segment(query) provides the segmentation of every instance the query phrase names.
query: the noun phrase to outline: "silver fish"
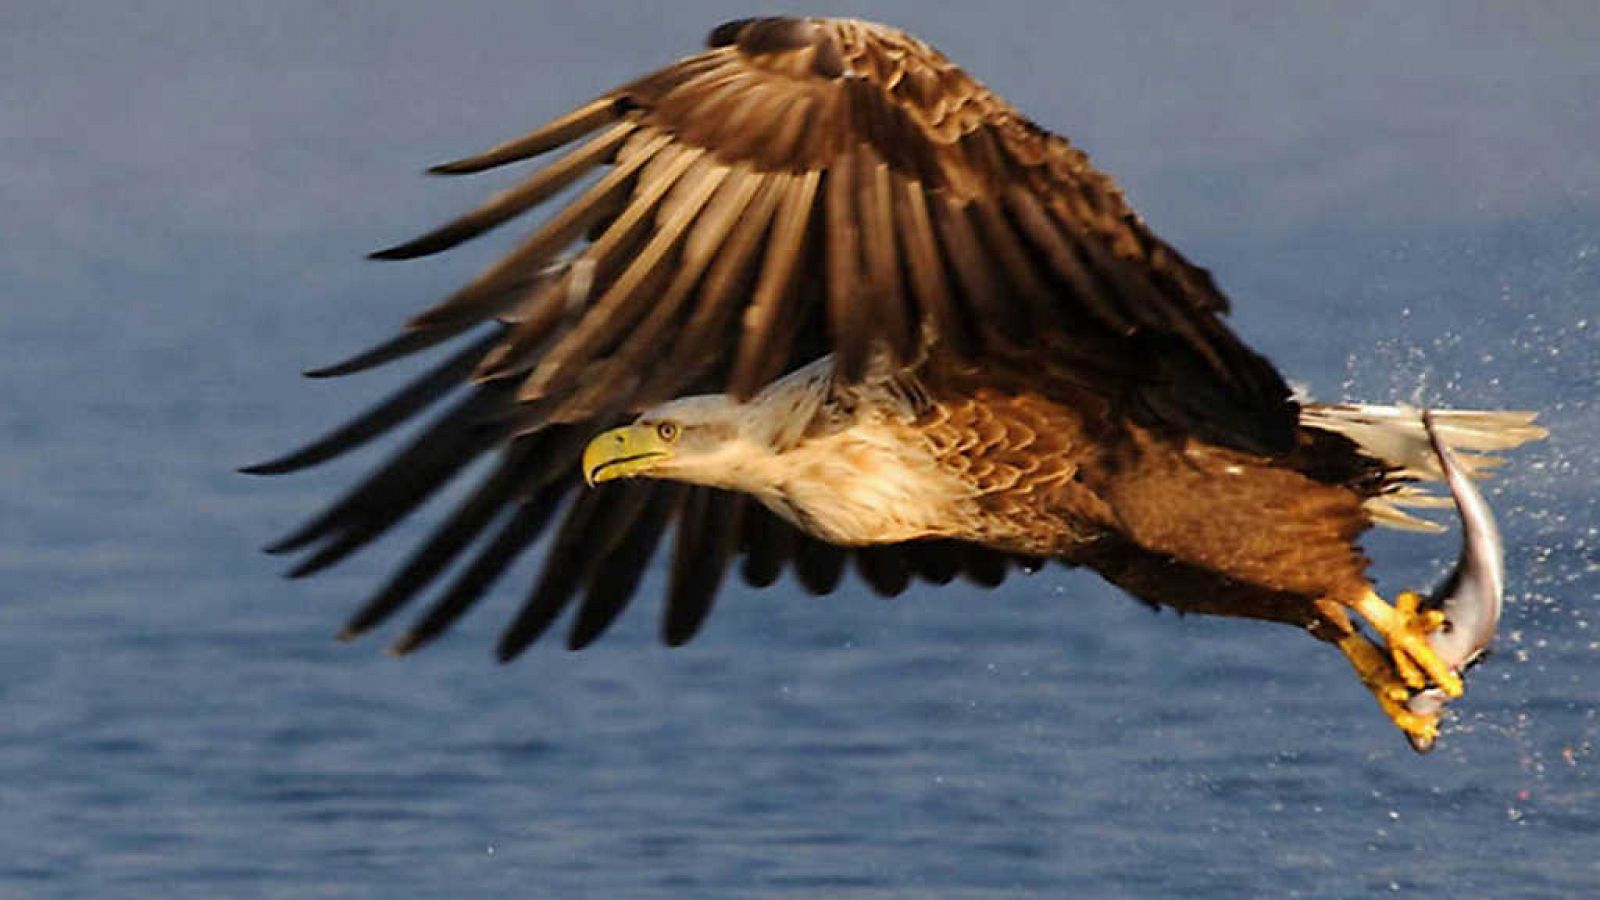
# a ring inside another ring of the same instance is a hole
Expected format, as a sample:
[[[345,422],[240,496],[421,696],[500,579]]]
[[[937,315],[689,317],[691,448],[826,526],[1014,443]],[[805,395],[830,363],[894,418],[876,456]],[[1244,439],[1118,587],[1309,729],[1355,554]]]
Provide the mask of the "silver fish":
[[[1444,612],[1444,626],[1429,635],[1430,646],[1458,674],[1483,657],[1494,636],[1503,608],[1504,548],[1492,511],[1465,467],[1437,433],[1431,412],[1423,411],[1423,422],[1455,503],[1463,531],[1462,550],[1452,574],[1433,590],[1424,607]],[[1411,697],[1407,706],[1412,712],[1428,716],[1439,713],[1449,701],[1443,692],[1430,686]],[[1429,746],[1415,746],[1424,752]]]

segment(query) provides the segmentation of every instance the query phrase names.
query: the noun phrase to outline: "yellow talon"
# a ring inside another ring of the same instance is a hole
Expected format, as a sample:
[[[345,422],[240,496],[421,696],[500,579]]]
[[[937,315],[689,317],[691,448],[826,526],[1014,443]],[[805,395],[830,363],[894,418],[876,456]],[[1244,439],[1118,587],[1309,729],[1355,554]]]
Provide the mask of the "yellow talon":
[[[1414,591],[1404,591],[1396,598],[1395,609],[1404,618],[1416,620],[1418,627],[1425,633],[1433,633],[1443,626],[1447,618],[1442,610],[1434,609],[1424,610],[1420,608],[1425,596]]]
[[[1375,593],[1369,592],[1353,604],[1354,609],[1364,617],[1383,638],[1392,657],[1395,673],[1402,682],[1411,689],[1421,689],[1432,683],[1452,699],[1462,695],[1463,685],[1460,676],[1438,656],[1429,643],[1428,634],[1442,626],[1445,617],[1436,611],[1420,611],[1421,596],[1411,592],[1405,592],[1400,595],[1395,606],[1391,606]]]
[[[1420,610],[1423,596],[1415,591],[1404,591],[1396,599],[1394,610],[1408,631],[1418,633],[1424,637],[1443,626],[1446,616],[1439,610]],[[1410,656],[1404,653],[1394,652],[1394,661],[1399,676],[1409,687],[1420,690],[1427,685],[1428,676]]]
[[[1437,737],[1439,714],[1420,714],[1412,711],[1406,705],[1412,690],[1398,678],[1391,657],[1361,634],[1352,632],[1336,643],[1390,720],[1405,734],[1413,747],[1420,752],[1430,749]]]

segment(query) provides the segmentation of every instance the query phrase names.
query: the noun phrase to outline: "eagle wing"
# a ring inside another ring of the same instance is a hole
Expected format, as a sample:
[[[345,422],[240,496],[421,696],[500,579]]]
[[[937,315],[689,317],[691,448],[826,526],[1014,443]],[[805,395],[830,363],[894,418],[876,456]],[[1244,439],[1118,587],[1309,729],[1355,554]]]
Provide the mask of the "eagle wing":
[[[347,635],[370,629],[409,601],[471,547],[476,552],[397,648],[411,650],[448,628],[560,514],[546,568],[500,645],[501,657],[515,656],[582,593],[569,644],[583,646],[604,630],[631,596],[661,535],[674,523],[678,532],[663,636],[676,644],[696,630],[730,561],[741,556],[747,581],[770,584],[787,564],[814,591],[832,590],[848,552],[802,536],[745,497],[654,481],[607,486],[575,496],[577,454],[595,431],[688,391],[723,390],[745,397],[793,366],[832,351],[840,378],[857,380],[877,348],[910,365],[929,339],[962,359],[1031,352],[1049,354],[1041,372],[1069,371],[1079,350],[1101,376],[1109,358],[1139,385],[1142,414],[1178,427],[1204,425],[1213,440],[1266,449],[1288,447],[1295,417],[1281,376],[1221,322],[1228,304],[1208,275],[1152,234],[1082,151],[1035,125],[925,44],[896,30],[849,20],[774,18],[736,21],[713,30],[707,50],[603,95],[520,138],[433,170],[444,175],[476,172],[571,146],[564,156],[435,231],[373,255],[404,260],[441,252],[496,227],[571,188],[575,196],[464,287],[412,318],[399,336],[312,376],[353,373],[462,337],[465,346],[378,407],[299,451],[248,471],[281,473],[319,463],[374,439],[451,394],[466,394],[366,480],[270,550],[308,553],[291,574],[306,575],[337,562],[391,528],[482,454],[498,451],[497,466],[351,621]],[[1009,561],[983,548],[921,544],[853,551],[860,572],[880,592],[895,593],[914,577],[999,583]]]

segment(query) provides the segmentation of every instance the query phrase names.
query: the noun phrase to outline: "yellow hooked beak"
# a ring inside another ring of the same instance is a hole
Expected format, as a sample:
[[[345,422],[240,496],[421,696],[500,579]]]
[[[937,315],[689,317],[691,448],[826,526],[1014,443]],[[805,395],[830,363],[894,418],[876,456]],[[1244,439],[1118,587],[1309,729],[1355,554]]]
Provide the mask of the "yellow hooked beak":
[[[661,436],[657,428],[638,425],[630,425],[603,432],[588,443],[582,457],[582,468],[585,479],[591,487],[602,482],[644,474],[672,455],[671,444]]]

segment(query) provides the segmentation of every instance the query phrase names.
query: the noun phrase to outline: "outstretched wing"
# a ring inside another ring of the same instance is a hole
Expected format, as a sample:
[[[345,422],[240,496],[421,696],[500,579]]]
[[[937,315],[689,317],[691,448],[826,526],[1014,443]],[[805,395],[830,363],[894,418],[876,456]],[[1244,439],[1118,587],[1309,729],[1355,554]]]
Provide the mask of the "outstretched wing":
[[[880,595],[897,596],[915,578],[943,585],[958,576],[985,587],[1000,585],[1012,563],[1038,564],[967,543],[930,541],[851,551],[809,538],[744,495],[660,481],[619,482],[583,490],[577,457],[601,423],[552,424],[520,432],[512,381],[465,386],[466,376],[502,339],[506,329],[497,326],[365,413],[288,456],[244,470],[256,474],[277,474],[311,467],[378,439],[450,394],[462,395],[384,464],[326,510],[266,549],[274,553],[305,552],[290,577],[306,577],[343,560],[399,523],[477,459],[494,450],[500,454],[496,466],[348,621],[340,637],[350,639],[380,624],[455,567],[455,576],[395,644],[394,652],[410,653],[443,633],[493,586],[517,557],[548,531],[555,530],[544,568],[496,649],[503,661],[516,657],[581,597],[566,643],[577,650],[601,635],[630,600],[650,558],[670,525],[677,525],[662,631],[662,640],[675,645],[690,640],[704,620],[730,563],[740,559],[743,581],[756,587],[770,586],[789,568],[800,585],[815,595],[834,591],[852,555],[859,574]]]
[[[512,656],[583,593],[570,643],[582,645],[603,630],[630,596],[662,532],[676,522],[678,538],[665,632],[674,642],[693,634],[731,558],[744,555],[746,576],[760,584],[791,564],[808,586],[832,588],[845,553],[804,538],[742,498],[674,485],[628,484],[573,496],[577,454],[589,436],[639,410],[692,390],[726,390],[743,397],[794,366],[831,350],[842,378],[857,378],[875,347],[909,363],[927,337],[968,358],[1038,346],[1067,357],[1079,342],[1101,358],[1111,345],[1180,389],[1149,391],[1156,418],[1223,421],[1218,439],[1255,447],[1288,446],[1294,418],[1281,377],[1221,323],[1226,302],[1208,277],[1148,231],[1111,182],[1063,139],[1041,130],[923,43],[889,28],[846,20],[764,19],[729,23],[712,32],[709,50],[619,88],[516,140],[434,170],[447,175],[479,171],[573,145],[566,155],[445,226],[374,256],[400,260],[440,252],[512,219],[572,187],[578,194],[467,285],[413,318],[400,336],[315,375],[355,372],[478,331],[485,332],[390,400],[301,451],[251,471],[287,471],[319,462],[379,436],[454,391],[466,395],[350,494],[272,549],[308,553],[294,573],[308,574],[344,558],[398,522],[481,454],[499,452],[499,465],[350,623],[349,634],[372,627],[417,594],[471,547],[476,553],[400,647],[408,650],[444,630],[561,514],[546,570],[501,645]],[[858,566],[876,588],[893,592],[915,574],[946,581],[959,571],[994,582],[1005,560],[970,547],[953,556],[919,545],[857,553]]]

